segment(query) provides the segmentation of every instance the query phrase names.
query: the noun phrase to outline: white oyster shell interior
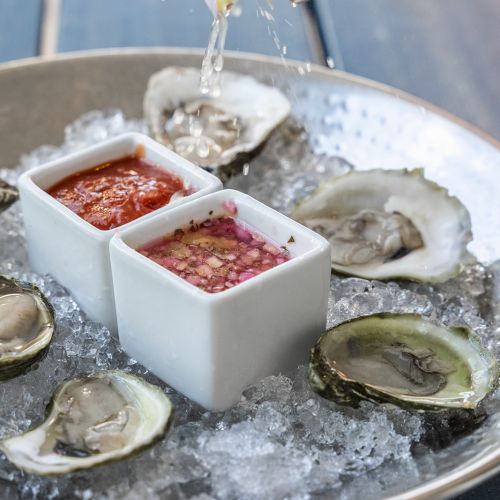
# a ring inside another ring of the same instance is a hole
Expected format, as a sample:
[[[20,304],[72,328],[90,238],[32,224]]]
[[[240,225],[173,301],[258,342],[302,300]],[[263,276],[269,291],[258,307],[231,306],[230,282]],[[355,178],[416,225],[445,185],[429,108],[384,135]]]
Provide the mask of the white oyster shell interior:
[[[291,217],[324,235],[332,244],[332,268],[343,273],[373,279],[405,278],[420,281],[438,282],[444,281],[457,273],[467,252],[466,246],[472,240],[470,215],[458,199],[450,196],[446,190],[424,178],[422,170],[375,170],[351,172],[328,181],[309,197],[301,202],[291,213]]]
[[[232,163],[239,155],[252,152],[265,142],[273,130],[285,120],[290,113],[291,107],[287,98],[277,89],[261,83],[252,77],[228,71],[222,73],[220,97],[208,97],[200,92],[200,72],[197,68],[168,67],[153,75],[150,79],[144,99],[144,115],[155,139],[163,143],[199,166],[216,168]]]

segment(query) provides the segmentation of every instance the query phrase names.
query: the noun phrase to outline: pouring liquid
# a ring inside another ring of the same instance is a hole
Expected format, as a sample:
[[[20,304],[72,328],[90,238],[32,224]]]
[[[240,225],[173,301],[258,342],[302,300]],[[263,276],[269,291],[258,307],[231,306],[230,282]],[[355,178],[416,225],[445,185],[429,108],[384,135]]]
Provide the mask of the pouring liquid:
[[[223,54],[228,27],[228,22],[229,8],[223,11],[219,11],[214,18],[207,48],[202,64],[200,83],[200,90],[202,94],[217,98],[221,92],[220,84],[221,74],[224,64],[224,54]]]
[[[221,78],[221,74],[224,64],[224,49],[228,27],[228,17],[235,3],[223,0],[216,2],[217,9],[214,18],[208,44],[201,67],[200,86],[200,90],[202,94],[212,97],[218,97],[221,93],[221,88],[220,84]],[[306,3],[309,0],[289,0],[295,8],[300,3]],[[272,5],[272,0],[267,1]]]

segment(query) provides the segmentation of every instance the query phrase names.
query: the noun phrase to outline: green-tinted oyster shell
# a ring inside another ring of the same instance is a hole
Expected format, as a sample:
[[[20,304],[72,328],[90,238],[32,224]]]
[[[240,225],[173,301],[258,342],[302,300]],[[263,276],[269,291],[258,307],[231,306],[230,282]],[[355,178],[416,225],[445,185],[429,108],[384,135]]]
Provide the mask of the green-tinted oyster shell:
[[[447,327],[438,325],[418,315],[408,314],[375,314],[343,323],[325,332],[311,351],[309,370],[309,380],[313,389],[326,398],[342,404],[357,406],[363,399],[378,403],[391,403],[411,410],[439,411],[453,409],[475,409],[483,398],[496,386],[498,378],[498,367],[494,356],[482,346],[478,337],[466,327]],[[394,351],[402,354],[403,365],[394,364],[392,358]],[[423,375],[414,367],[415,363],[427,370]]]
[[[0,441],[0,450],[18,467],[27,472],[42,475],[57,475],[85,469],[130,457],[162,438],[172,423],[173,409],[171,402],[161,389],[132,374],[116,370],[111,370],[92,374],[66,381],[57,388],[48,407],[46,420],[38,427],[22,435]]]
[[[42,355],[51,342],[55,329],[54,311],[51,305],[41,291],[34,285],[0,275],[0,380],[13,377],[20,373]]]

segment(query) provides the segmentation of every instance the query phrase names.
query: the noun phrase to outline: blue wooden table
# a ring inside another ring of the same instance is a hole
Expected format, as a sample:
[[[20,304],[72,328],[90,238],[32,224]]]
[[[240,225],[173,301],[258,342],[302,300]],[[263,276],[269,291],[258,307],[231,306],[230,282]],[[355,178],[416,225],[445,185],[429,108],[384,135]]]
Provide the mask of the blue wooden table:
[[[271,23],[263,14],[262,8],[269,10],[268,0],[241,0],[243,15],[232,18],[227,44],[228,49],[254,52],[326,64],[395,86],[427,100],[465,119],[500,139],[500,2],[496,0],[313,0],[308,4],[293,9],[287,0],[274,0]],[[51,53],[110,47],[143,46],[174,46],[205,47],[211,20],[202,0],[0,0],[0,62]],[[500,498],[500,478],[496,478],[459,497],[463,500]]]

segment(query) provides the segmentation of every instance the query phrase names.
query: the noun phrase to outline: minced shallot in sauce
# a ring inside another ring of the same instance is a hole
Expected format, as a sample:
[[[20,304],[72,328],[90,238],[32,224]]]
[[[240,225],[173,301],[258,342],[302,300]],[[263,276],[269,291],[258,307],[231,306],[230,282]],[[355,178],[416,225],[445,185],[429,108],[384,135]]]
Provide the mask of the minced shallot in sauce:
[[[188,228],[177,229],[174,233],[137,250],[142,254],[194,285],[209,293],[215,293],[229,289],[291,259],[288,251],[267,241],[260,235],[248,229],[231,217],[221,217],[207,220],[199,224],[192,222]]]

